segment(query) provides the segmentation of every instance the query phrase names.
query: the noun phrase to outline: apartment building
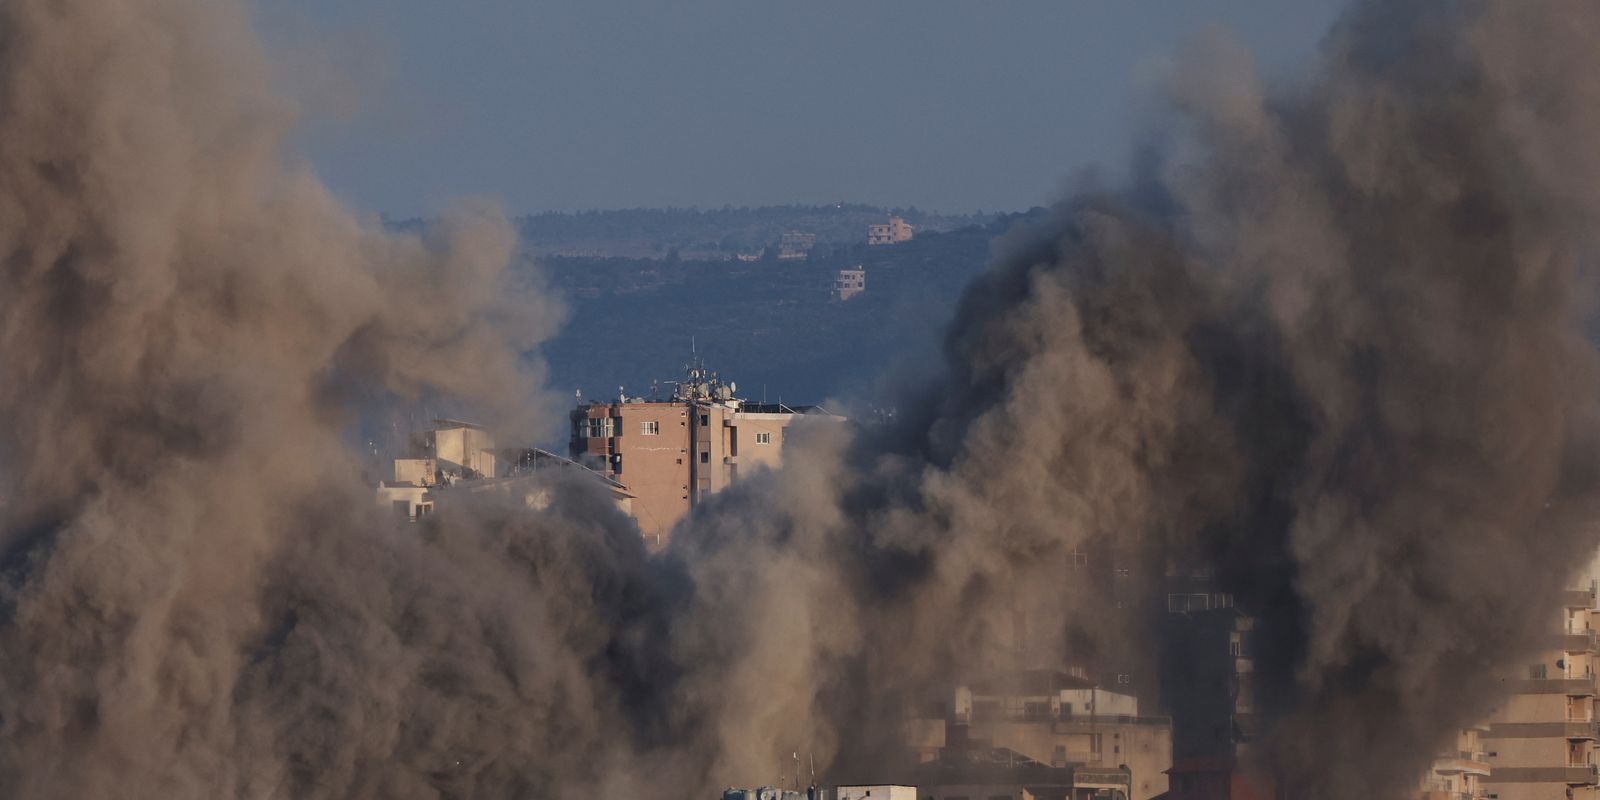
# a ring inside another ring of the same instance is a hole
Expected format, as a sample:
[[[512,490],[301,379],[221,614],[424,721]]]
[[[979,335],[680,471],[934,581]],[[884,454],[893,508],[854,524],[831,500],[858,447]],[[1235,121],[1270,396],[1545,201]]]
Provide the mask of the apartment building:
[[[1600,732],[1595,713],[1597,641],[1596,568],[1593,564],[1563,594],[1563,608],[1551,622],[1550,645],[1507,682],[1514,693],[1490,718],[1489,730],[1482,740],[1489,774],[1477,776],[1488,797],[1505,800],[1595,800],[1600,797],[1600,762],[1595,755]]]
[[[619,483],[632,495],[631,509],[649,545],[664,547],[674,525],[700,500],[724,489],[754,469],[779,467],[790,426],[802,418],[837,422],[844,420],[820,407],[748,402],[735,397],[736,388],[698,364],[691,366],[685,379],[666,400],[621,397],[615,401],[581,404],[571,412],[570,457]]]
[[[887,224],[870,225],[868,233],[868,244],[874,246],[895,244],[911,240],[914,234],[913,227],[900,217],[891,217]]]
[[[848,300],[864,292],[866,287],[866,270],[859,265],[853,268],[837,270],[830,289],[833,299],[840,301]]]
[[[1485,781],[1491,770],[1484,747],[1484,737],[1490,730],[1490,726],[1486,723],[1461,729],[1447,748],[1436,756],[1430,768],[1423,778],[1417,794],[1417,800],[1482,800],[1490,795]]]
[[[1169,564],[1164,584],[1167,588],[1161,634],[1160,692],[1164,709],[1174,717],[1174,757],[1178,762],[1195,761],[1206,764],[1236,764],[1246,755],[1257,734],[1258,720],[1255,704],[1253,640],[1256,620],[1236,607],[1232,595],[1220,591],[1211,568]]]

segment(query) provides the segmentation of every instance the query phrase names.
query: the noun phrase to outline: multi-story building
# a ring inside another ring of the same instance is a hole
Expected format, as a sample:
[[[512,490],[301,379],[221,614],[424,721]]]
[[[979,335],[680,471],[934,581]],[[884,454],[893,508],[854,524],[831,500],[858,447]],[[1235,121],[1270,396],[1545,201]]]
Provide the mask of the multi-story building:
[[[1461,729],[1447,748],[1436,756],[1430,768],[1423,778],[1416,796],[1417,800],[1481,800],[1490,796],[1484,779],[1491,775],[1482,737],[1491,730],[1488,723]]]
[[[1565,592],[1560,616],[1551,620],[1550,644],[1509,681],[1513,694],[1490,718],[1489,732],[1483,738],[1490,773],[1479,778],[1490,797],[1502,800],[1593,800],[1600,797],[1600,761],[1595,757],[1600,731],[1595,712],[1597,689],[1597,642],[1596,571],[1593,565]]]
[[[1255,702],[1253,641],[1256,619],[1235,606],[1233,595],[1222,591],[1211,568],[1173,563],[1167,566],[1165,606],[1161,628],[1160,690],[1163,710],[1172,715],[1174,762],[1168,774],[1172,790],[1169,800],[1269,800],[1277,795],[1271,778],[1249,767],[1248,756],[1258,728]]]
[[[787,231],[781,236],[778,256],[779,260],[802,260],[808,258],[810,252],[815,245],[817,238],[816,234],[793,231]]]
[[[1166,606],[1161,635],[1161,693],[1163,706],[1173,719],[1174,757],[1180,763],[1197,759],[1209,764],[1238,762],[1247,752],[1256,733],[1257,723],[1254,695],[1253,618],[1236,608],[1231,594],[1220,592],[1209,569],[1193,569],[1173,565],[1168,568]]]
[[[663,547],[674,525],[699,501],[730,485],[754,469],[779,467],[789,427],[801,418],[843,420],[819,407],[745,402],[735,397],[736,387],[696,364],[667,400],[622,397],[612,402],[590,402],[572,410],[571,457],[625,486],[633,498],[630,508],[650,546]]]
[[[910,743],[930,782],[947,786],[991,783],[937,772],[966,772],[964,765],[991,763],[996,752],[1010,760],[1056,770],[1078,769],[1099,775],[1111,769],[1124,775],[1112,782],[1125,787],[1131,800],[1148,800],[1168,790],[1166,772],[1172,757],[1172,721],[1166,717],[1140,716],[1137,697],[1098,688],[1082,671],[1028,670],[991,683],[957,687],[942,719],[914,719],[909,729]]]
[[[891,217],[887,224],[870,225],[868,233],[868,244],[872,246],[889,245],[911,240],[914,234],[912,226],[900,217]]]
[[[833,298],[840,301],[849,300],[865,291],[866,273],[864,267],[858,266],[853,268],[837,270],[831,285],[831,293]]]

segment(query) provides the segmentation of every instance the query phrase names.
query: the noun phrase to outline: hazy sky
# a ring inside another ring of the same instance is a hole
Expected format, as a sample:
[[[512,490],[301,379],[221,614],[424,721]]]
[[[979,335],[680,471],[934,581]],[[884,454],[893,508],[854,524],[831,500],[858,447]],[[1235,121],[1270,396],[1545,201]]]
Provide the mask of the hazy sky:
[[[512,212],[644,206],[715,206],[849,201],[955,211],[1023,208],[1050,200],[1068,174],[1089,165],[1119,168],[1149,103],[1152,66],[1208,24],[1235,31],[1275,74],[1303,68],[1341,0],[636,0],[259,0],[263,21],[279,53],[286,84],[314,110],[302,144],[334,189],[364,210],[403,215],[430,213],[463,196],[493,196]]]

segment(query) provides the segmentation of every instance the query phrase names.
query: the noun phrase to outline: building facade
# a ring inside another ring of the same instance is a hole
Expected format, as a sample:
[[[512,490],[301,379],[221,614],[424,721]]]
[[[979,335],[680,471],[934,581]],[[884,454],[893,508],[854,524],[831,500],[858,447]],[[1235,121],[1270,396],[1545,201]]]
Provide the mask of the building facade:
[[[864,292],[866,287],[866,272],[864,267],[858,266],[853,268],[837,270],[831,285],[831,294],[834,299],[840,301],[848,300]]]
[[[889,245],[911,240],[914,234],[913,227],[900,217],[891,217],[887,224],[870,225],[868,232],[868,244],[872,246]]]
[[[1483,738],[1491,729],[1488,723],[1461,729],[1448,747],[1437,755],[1423,779],[1417,795],[1418,800],[1482,800],[1490,795],[1485,781],[1491,773]]]
[[[1597,648],[1596,569],[1593,564],[1564,593],[1561,614],[1550,621],[1550,645],[1508,681],[1514,694],[1490,717],[1489,729],[1483,740],[1489,774],[1479,777],[1489,796],[1501,800],[1595,800],[1600,797],[1600,763],[1595,756],[1600,727],[1595,712],[1597,690],[1596,669]]]
[[[633,495],[620,484],[567,458],[536,448],[496,449],[493,437],[481,426],[457,420],[442,419],[433,421],[436,427],[414,438],[412,455],[393,460],[393,479],[378,482],[376,489],[378,505],[392,510],[397,516],[415,522],[433,513],[437,505],[452,498],[492,493],[518,497],[530,508],[543,508],[549,504],[548,490],[538,478],[550,470],[566,470],[602,485],[622,512],[631,514]]]
[[[780,467],[790,426],[802,418],[843,421],[820,407],[753,403],[734,397],[735,385],[722,383],[716,375],[696,365],[670,398],[661,401],[624,397],[612,402],[590,402],[572,410],[570,457],[624,486],[633,497],[632,511],[649,546],[664,547],[674,525],[700,500],[726,488],[755,469]]]
[[[1028,670],[992,683],[956,687],[943,717],[914,719],[908,730],[909,742],[923,768],[960,772],[955,766],[993,763],[999,753],[1004,761],[1056,770],[1076,769],[1099,775],[1116,770],[1122,775],[1116,782],[1132,800],[1148,800],[1168,790],[1166,771],[1172,762],[1172,724],[1167,717],[1141,716],[1137,697],[1099,688],[1080,671]],[[981,782],[945,775],[936,779],[942,785],[973,785]]]

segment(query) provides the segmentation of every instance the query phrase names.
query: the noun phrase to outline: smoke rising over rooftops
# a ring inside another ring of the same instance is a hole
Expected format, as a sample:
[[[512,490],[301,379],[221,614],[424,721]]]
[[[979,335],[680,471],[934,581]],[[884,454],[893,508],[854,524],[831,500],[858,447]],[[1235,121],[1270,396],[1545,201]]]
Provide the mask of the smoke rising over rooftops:
[[[1561,583],[1547,565],[1585,561],[1596,550],[1596,358],[1583,334],[1591,292],[1584,264],[1600,210],[1600,54],[1587,44],[1600,10],[1581,0],[1358,3],[1326,41],[1319,77],[1305,89],[1275,94],[1224,40],[1199,43],[1171,84],[1174,123],[1128,191],[1064,200],[1048,221],[1011,235],[949,329],[944,371],[927,386],[910,387],[895,427],[856,435],[816,430],[781,475],[756,476],[702,506],[655,560],[608,502],[572,485],[538,513],[482,501],[400,530],[375,512],[340,436],[358,387],[451,393],[510,419],[540,396],[525,356],[559,318],[553,304],[503,276],[512,234],[489,213],[469,211],[425,238],[394,236],[351,218],[279,146],[287,124],[240,6],[195,0],[11,0],[0,6],[0,407],[0,471],[8,480],[0,542],[0,791],[11,797],[576,797],[618,791],[672,798],[771,778],[791,751],[815,753],[822,770],[883,762],[907,708],[943,686],[1053,659],[1091,660],[1149,644],[1116,624],[1115,600],[1063,575],[1062,560],[1080,547],[1114,548],[1155,576],[1168,558],[1216,565],[1225,586],[1261,616],[1268,731],[1263,762],[1297,798],[1399,797],[1449,731],[1482,716],[1501,668],[1540,632]],[[1031,650],[1014,646],[1016,619],[1029,619]]]

